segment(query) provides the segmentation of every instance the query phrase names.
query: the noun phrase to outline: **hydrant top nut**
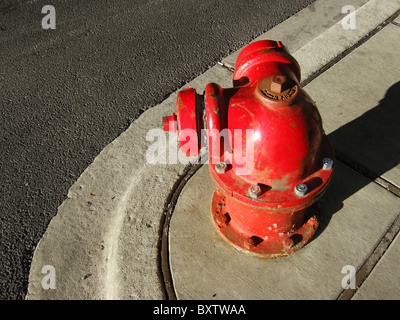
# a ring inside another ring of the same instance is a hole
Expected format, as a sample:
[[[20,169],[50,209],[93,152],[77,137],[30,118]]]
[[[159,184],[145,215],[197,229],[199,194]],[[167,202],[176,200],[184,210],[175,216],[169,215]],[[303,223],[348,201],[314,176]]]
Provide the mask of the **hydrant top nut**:
[[[270,90],[275,93],[282,93],[282,92],[287,90],[286,86],[287,82],[287,77],[282,75],[277,75],[279,76],[274,76],[272,80]]]
[[[273,76],[270,76],[263,79],[259,82],[258,87],[259,91],[263,94],[261,96],[270,100],[277,102],[283,102],[287,103],[291,100],[295,98],[298,94],[299,88],[296,82],[284,75],[277,75]]]

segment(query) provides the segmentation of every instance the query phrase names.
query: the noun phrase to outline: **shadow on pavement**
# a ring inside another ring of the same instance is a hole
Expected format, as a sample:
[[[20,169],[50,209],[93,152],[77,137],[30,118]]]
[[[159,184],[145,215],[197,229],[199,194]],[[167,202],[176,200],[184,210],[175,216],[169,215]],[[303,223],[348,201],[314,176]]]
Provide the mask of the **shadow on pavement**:
[[[342,164],[337,166],[331,185],[326,193],[321,200],[329,202],[329,205],[324,206],[324,210],[321,214],[320,221],[320,226],[316,233],[314,240],[319,236],[328,225],[333,214],[339,211],[343,206],[343,202],[371,182],[396,166],[400,163],[400,81],[389,88],[386,94],[377,106],[363,114],[363,115],[341,127],[328,135],[335,149],[337,159],[346,164],[365,176],[361,179],[354,179],[349,183],[342,183],[352,178],[350,170]]]

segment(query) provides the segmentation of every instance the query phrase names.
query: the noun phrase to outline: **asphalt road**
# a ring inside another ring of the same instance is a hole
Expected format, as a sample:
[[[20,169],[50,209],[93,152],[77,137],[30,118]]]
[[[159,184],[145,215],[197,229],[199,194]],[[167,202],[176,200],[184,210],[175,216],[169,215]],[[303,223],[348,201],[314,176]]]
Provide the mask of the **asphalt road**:
[[[310,0],[201,0],[141,0],[127,1],[83,0],[22,1],[0,1],[0,87],[1,120],[0,135],[1,144],[0,165],[0,299],[23,299],[26,293],[30,263],[35,248],[51,219],[66,196],[68,189],[102,149],[120,134],[144,111],[159,103],[171,93],[212,66],[221,58],[236,50],[314,1]],[[56,30],[45,30],[41,28],[42,6],[52,4],[56,10]]]

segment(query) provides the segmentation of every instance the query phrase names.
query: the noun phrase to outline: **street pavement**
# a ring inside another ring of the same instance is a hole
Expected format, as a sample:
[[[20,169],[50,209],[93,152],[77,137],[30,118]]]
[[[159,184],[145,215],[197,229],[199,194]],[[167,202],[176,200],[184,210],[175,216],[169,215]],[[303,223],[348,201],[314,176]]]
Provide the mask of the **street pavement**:
[[[56,215],[58,206],[66,199],[68,190],[103,148],[123,132],[146,110],[161,102],[173,92],[208,69],[221,59],[310,4],[313,0],[193,1],[74,1],[8,1],[0,1],[0,43],[1,119],[0,136],[1,142],[0,165],[0,299],[23,299],[27,291],[29,269],[33,253],[51,219]],[[56,9],[56,30],[41,28],[42,6],[51,4]]]

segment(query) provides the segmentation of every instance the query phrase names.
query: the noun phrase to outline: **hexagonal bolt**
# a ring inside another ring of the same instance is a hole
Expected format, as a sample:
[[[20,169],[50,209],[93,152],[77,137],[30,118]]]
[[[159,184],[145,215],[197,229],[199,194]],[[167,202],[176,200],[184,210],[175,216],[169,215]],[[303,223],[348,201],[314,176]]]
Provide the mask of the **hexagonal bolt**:
[[[230,220],[230,217],[228,213],[224,214],[220,214],[216,216],[216,222],[217,224],[220,228],[225,227],[229,224]]]
[[[271,91],[276,93],[280,93],[284,92],[287,88],[286,87],[287,77],[282,75],[276,75],[278,76],[274,76],[272,80],[270,89]]]
[[[247,238],[244,242],[244,244],[245,248],[250,249],[257,246],[265,240],[257,236],[253,236],[249,238]]]
[[[288,247],[289,248],[293,247],[294,246],[294,242],[292,238],[288,237],[290,238],[286,238],[284,241],[284,246]]]
[[[224,174],[226,171],[227,166],[225,162],[219,162],[215,165],[215,169],[218,174]]]
[[[251,198],[256,199],[261,195],[261,188],[257,185],[253,185],[255,186],[251,186],[248,190],[248,194]]]
[[[294,189],[295,194],[300,197],[304,197],[306,194],[308,190],[307,185],[304,184],[304,183],[300,183],[296,185]]]
[[[244,247],[248,249],[252,248],[254,246],[254,242],[252,238],[249,238],[245,240],[244,243]]]
[[[323,170],[331,170],[333,166],[333,160],[329,158],[324,158],[322,162],[323,164]]]

